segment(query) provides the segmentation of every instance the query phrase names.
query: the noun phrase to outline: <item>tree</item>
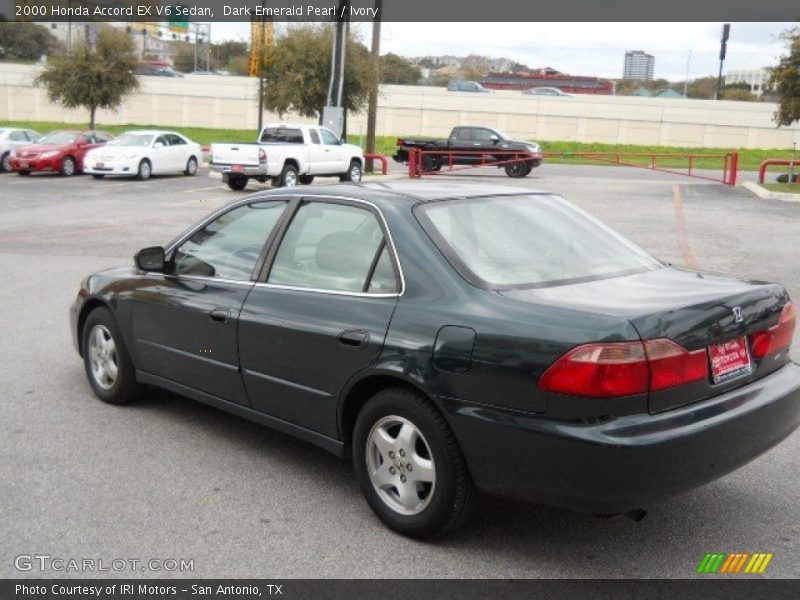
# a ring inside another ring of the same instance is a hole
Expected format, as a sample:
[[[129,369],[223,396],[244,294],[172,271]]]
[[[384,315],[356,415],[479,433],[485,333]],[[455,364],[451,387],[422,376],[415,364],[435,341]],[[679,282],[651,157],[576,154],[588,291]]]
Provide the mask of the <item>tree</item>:
[[[36,61],[43,56],[51,53],[60,48],[60,43],[57,38],[50,33],[46,27],[30,22],[10,22],[0,19],[0,58],[6,60]]]
[[[705,77],[695,79],[689,82],[687,92],[687,96],[690,98],[707,99],[713,99],[715,94],[717,83],[717,76],[707,76]]]
[[[173,57],[173,65],[175,69],[180,72],[188,73],[193,71],[195,67],[195,53],[194,46],[187,42],[181,42],[176,44],[177,48]]]
[[[228,65],[234,59],[249,56],[249,50],[247,42],[241,41],[235,41],[230,40],[217,44],[212,44],[212,58],[216,59],[217,65]]]
[[[778,126],[791,126],[793,122],[800,121],[800,28],[795,28],[784,33],[782,37],[787,41],[788,54],[781,57],[779,64],[770,70],[770,77],[766,85],[778,94],[778,108],[774,118]]]
[[[95,128],[95,115],[97,108],[114,109],[120,105],[125,96],[137,88],[138,82],[135,73],[137,60],[134,43],[125,31],[105,26],[99,30],[94,48],[86,40],[73,45],[70,51],[49,56],[47,67],[35,78],[35,84],[45,86],[50,99],[68,108],[86,107],[90,113],[89,128]]]
[[[249,56],[237,56],[232,58],[231,58],[224,68],[232,74],[242,76],[249,76]]]
[[[739,87],[732,87],[724,86],[720,93],[720,99],[725,100],[758,102],[760,98],[750,91],[749,86],[745,88]]]
[[[489,72],[490,68],[489,59],[483,56],[475,55],[469,55],[462,60],[460,71],[464,79],[469,80],[478,80],[484,77]]]
[[[422,75],[420,68],[412,63],[407,59],[391,53],[389,53],[381,57],[380,64],[380,79],[381,83],[412,85],[417,83]]]
[[[326,101],[330,74],[333,37],[331,27],[324,25],[307,24],[292,28],[283,36],[277,39],[274,47],[272,65],[266,70],[264,94],[266,108],[281,115],[293,111],[305,117],[319,118]],[[347,39],[343,105],[347,111],[358,111],[366,102],[370,84],[369,51],[351,35]]]

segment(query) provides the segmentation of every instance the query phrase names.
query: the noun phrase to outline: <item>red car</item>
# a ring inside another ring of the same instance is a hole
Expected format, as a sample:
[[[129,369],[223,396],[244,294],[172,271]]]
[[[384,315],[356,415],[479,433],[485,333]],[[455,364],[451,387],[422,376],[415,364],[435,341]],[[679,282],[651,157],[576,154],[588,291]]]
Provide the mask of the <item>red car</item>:
[[[83,171],[83,159],[87,152],[112,140],[114,136],[106,132],[93,130],[84,131],[58,130],[49,133],[43,137],[35,144],[18,149],[10,161],[11,168],[24,176],[29,175],[32,171],[57,172],[67,177]]]

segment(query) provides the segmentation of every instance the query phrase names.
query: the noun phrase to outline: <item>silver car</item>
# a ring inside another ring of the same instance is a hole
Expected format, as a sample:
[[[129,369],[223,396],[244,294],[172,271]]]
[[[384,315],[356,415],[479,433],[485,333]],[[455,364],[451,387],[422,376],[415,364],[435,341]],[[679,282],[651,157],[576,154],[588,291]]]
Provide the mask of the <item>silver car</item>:
[[[32,144],[39,140],[43,136],[39,133],[29,129],[7,128],[0,128],[0,172],[6,172],[10,171],[10,160],[13,154],[18,148]]]

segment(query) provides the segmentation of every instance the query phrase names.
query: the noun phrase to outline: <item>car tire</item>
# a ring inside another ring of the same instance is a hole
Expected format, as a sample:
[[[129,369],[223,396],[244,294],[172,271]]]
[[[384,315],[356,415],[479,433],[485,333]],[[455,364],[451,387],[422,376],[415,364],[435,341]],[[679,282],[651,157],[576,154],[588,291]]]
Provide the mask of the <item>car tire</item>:
[[[230,189],[236,191],[243,191],[246,187],[248,183],[249,179],[247,176],[238,175],[234,176],[229,174],[227,184]]]
[[[103,174],[92,174],[92,177],[97,180],[100,180],[104,178],[106,176]]]
[[[76,163],[74,158],[67,156],[62,161],[60,172],[61,176],[69,177],[73,176],[77,171]]]
[[[362,168],[360,161],[353,159],[350,163],[348,170],[344,173],[340,175],[340,182],[360,182],[362,178],[363,173]]]
[[[305,185],[309,185],[313,183],[314,179],[314,175],[300,175],[298,179],[301,184]]]
[[[19,170],[21,171],[17,171],[20,176],[29,176],[31,173],[31,171],[27,170]]]
[[[507,176],[513,178],[522,178],[528,175],[530,172],[527,162],[514,162],[516,163],[507,164],[505,167],[505,171]]]
[[[96,396],[104,402],[117,405],[130,403],[138,398],[141,392],[141,387],[136,380],[135,369],[128,353],[120,330],[112,312],[107,307],[100,307],[93,310],[88,316],[83,327],[81,345],[86,373],[90,384]]]
[[[278,187],[295,187],[298,183],[298,169],[293,165],[289,164],[285,164],[279,177],[273,180],[273,186]]]
[[[142,159],[137,168],[136,177],[140,180],[146,180],[150,178],[152,174],[152,166],[148,159]]]
[[[373,511],[388,527],[406,536],[422,539],[438,536],[454,530],[466,522],[474,510],[476,491],[457,441],[443,416],[425,396],[412,389],[399,387],[383,390],[372,397],[358,415],[353,434],[352,456],[355,472],[363,494]]]
[[[187,162],[186,168],[184,171],[184,175],[189,176],[195,176],[197,172],[198,167],[198,163],[196,157],[190,157]]]
[[[10,152],[5,152],[0,159],[0,172],[7,172],[11,171],[10,158],[11,160]]]

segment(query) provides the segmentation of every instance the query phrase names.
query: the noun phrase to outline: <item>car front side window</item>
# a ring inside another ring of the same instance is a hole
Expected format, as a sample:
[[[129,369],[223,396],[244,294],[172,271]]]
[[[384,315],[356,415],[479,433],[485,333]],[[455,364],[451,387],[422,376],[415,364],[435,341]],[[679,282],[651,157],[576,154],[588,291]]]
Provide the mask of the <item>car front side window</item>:
[[[323,142],[327,145],[340,145],[339,139],[330,131],[324,128],[319,129]]]
[[[173,274],[180,276],[198,276],[241,281],[249,281],[264,245],[270,234],[283,213],[286,205],[286,201],[270,201],[250,204],[230,210],[196,231],[176,249],[173,259]]]
[[[321,202],[302,204],[283,237],[268,278],[269,284],[336,292],[365,293],[396,293],[397,285],[390,256],[382,257],[381,253],[385,246],[383,232],[375,214],[367,209],[350,205]],[[375,279],[375,286],[370,286],[371,279]],[[389,278],[394,279],[394,286],[389,282]]]

